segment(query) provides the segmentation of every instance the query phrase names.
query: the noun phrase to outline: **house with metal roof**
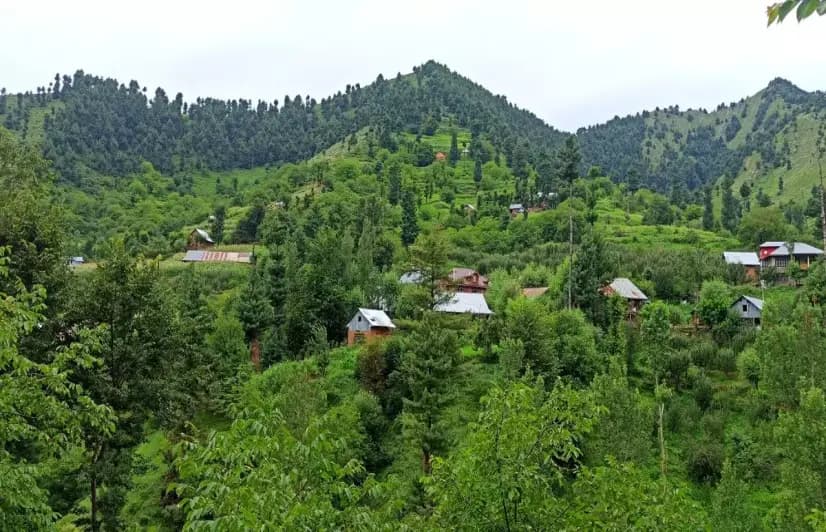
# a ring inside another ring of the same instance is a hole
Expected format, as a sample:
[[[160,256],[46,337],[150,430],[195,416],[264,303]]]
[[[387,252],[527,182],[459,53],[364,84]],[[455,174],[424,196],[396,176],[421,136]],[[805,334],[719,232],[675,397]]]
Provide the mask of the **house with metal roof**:
[[[489,280],[478,272],[469,268],[460,267],[452,269],[448,276],[448,280],[452,288],[458,292],[469,293],[482,293],[486,292],[488,288]]]
[[[601,293],[605,296],[611,296],[616,295],[625,299],[628,301],[628,316],[633,319],[638,313],[644,304],[648,303],[648,298],[641,289],[639,289],[629,278],[615,278],[612,282],[601,289]]]
[[[347,325],[348,333],[348,345],[353,345],[376,338],[389,336],[396,327],[390,318],[384,311],[375,309],[359,308],[356,313]]]
[[[198,250],[214,246],[215,242],[206,231],[196,227],[188,236],[187,245],[187,250]]]
[[[823,251],[811,245],[801,242],[790,243],[778,241],[769,241],[762,243],[759,247],[759,258],[762,268],[772,267],[780,273],[784,273],[790,261],[796,262],[802,270],[807,270],[816,259],[823,255]]]
[[[184,262],[188,262],[192,263],[197,262],[224,263],[235,263],[252,264],[252,254],[248,252],[228,252],[218,251],[196,250],[188,250],[182,260]]]
[[[483,293],[471,293],[457,292],[448,296],[445,301],[437,303],[434,309],[437,312],[456,314],[468,314],[476,316],[488,316],[494,314],[488,306]]]
[[[744,270],[746,277],[753,281],[757,281],[759,277],[760,265],[760,260],[756,252],[725,251],[723,254],[724,261],[730,266],[735,267],[740,267]]]
[[[764,303],[762,299],[744,295],[732,304],[731,309],[734,312],[743,320],[756,326],[760,325],[762,317],[762,312]]]
[[[513,203],[509,205],[509,212],[512,218],[513,217],[514,217],[525,212],[525,207],[520,203]]]

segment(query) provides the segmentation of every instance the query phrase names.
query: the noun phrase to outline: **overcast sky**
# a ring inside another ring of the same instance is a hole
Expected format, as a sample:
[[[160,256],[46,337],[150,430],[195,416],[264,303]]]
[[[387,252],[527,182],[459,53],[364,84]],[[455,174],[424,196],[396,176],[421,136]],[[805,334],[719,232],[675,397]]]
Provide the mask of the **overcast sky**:
[[[434,58],[560,128],[569,130],[657,106],[712,107],[757,92],[776,76],[784,77],[807,90],[826,90],[825,17],[798,24],[792,17],[782,26],[766,29],[765,7],[769,0],[652,0],[510,1],[418,0],[401,3],[388,0],[214,1],[146,0],[128,3],[110,0],[0,0],[0,85],[15,93],[48,84],[55,72],[72,73],[81,67],[84,71],[125,81],[136,79],[151,90],[160,85],[171,95],[180,91],[188,101],[198,96],[281,100],[284,94],[308,94],[318,99],[344,88],[347,83],[369,83],[380,73],[391,76]]]

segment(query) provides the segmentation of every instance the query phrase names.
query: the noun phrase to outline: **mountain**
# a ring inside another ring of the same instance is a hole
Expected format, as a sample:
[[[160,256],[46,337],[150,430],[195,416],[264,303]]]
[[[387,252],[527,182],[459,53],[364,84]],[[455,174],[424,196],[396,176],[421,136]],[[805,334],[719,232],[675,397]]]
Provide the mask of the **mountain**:
[[[682,111],[676,106],[614,119],[604,124],[580,129],[577,134],[582,149],[584,166],[597,165],[618,181],[639,179],[643,184],[662,191],[669,191],[676,187],[691,190],[715,183],[725,176],[735,179],[736,184],[747,182],[756,190],[763,187],[766,193],[777,193],[778,177],[786,175],[784,197],[801,198],[809,193],[812,173],[815,169],[814,142],[818,125],[826,114],[826,95],[821,92],[806,92],[786,80],[777,78],[757,94],[734,103],[720,105],[712,113],[703,109]]]
[[[159,87],[151,98],[136,80],[126,84],[77,71],[72,78],[56,76],[53,84],[16,97],[0,96],[0,117],[7,127],[25,136],[42,129],[37,139],[42,141],[43,149],[65,181],[78,182],[91,173],[120,176],[138,172],[142,160],[167,174],[195,169],[224,170],[302,161],[365,128],[374,129],[381,144],[392,148],[391,134],[406,132],[432,134],[444,119],[483,137],[510,160],[524,156],[530,162],[541,152],[554,153],[566,135],[547,125],[537,117],[432,60],[413,69],[413,73],[385,80],[381,75],[365,88],[357,84],[319,101],[299,95],[272,102],[199,98],[188,104],[180,93],[171,98]]]

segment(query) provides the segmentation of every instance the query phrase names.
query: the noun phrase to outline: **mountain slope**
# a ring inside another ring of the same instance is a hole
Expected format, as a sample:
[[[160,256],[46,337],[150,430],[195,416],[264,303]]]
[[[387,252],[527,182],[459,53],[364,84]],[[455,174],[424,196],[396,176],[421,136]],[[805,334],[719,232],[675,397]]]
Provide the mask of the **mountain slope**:
[[[566,136],[525,111],[443,66],[432,61],[413,69],[413,73],[387,80],[380,76],[366,88],[355,85],[320,101],[299,95],[272,102],[199,98],[187,105],[179,92],[173,99],[160,87],[151,99],[135,80],[126,85],[79,71],[72,78],[64,77],[62,87],[38,90],[33,109],[56,99],[63,104],[45,117],[44,151],[65,180],[77,182],[92,173],[120,176],[137,172],[144,159],[165,173],[197,169],[226,170],[304,160],[366,127],[374,129],[380,144],[390,146],[393,141],[390,135],[405,132],[430,133],[446,118],[488,140],[511,161],[515,152],[524,153],[529,161],[541,152],[552,153]],[[10,128],[20,130],[24,121],[10,121]]]
[[[643,184],[665,191],[677,187],[692,190],[717,181],[725,175],[738,178],[739,182],[749,181],[758,186],[764,182],[767,186],[781,174],[789,173],[789,197],[799,197],[807,180],[797,177],[810,174],[813,169],[812,153],[814,124],[821,122],[826,111],[826,95],[820,92],[807,93],[784,79],[775,79],[765,89],[750,97],[729,105],[721,104],[715,111],[697,110],[680,111],[677,107],[644,112],[578,131],[585,165],[598,165],[618,180],[634,179],[635,174],[641,178]]]

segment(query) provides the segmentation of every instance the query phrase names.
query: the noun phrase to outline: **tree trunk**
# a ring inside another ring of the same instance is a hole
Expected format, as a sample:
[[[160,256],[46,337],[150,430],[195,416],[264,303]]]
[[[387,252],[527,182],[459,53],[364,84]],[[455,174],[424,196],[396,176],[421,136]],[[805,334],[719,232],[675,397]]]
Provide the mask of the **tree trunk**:
[[[665,446],[663,422],[664,412],[664,403],[660,403],[658,407],[658,437],[660,448],[660,467],[662,476],[665,477],[667,473],[667,451]]]
[[[422,452],[422,470],[425,475],[430,476],[432,469],[432,458],[431,453],[423,449]]]
[[[257,335],[252,338],[250,349],[251,361],[255,369],[260,372],[261,368],[261,348],[259,339]]]
[[[94,470],[91,475],[90,488],[91,510],[91,528],[92,532],[97,532],[99,528],[97,518],[97,480]]]

